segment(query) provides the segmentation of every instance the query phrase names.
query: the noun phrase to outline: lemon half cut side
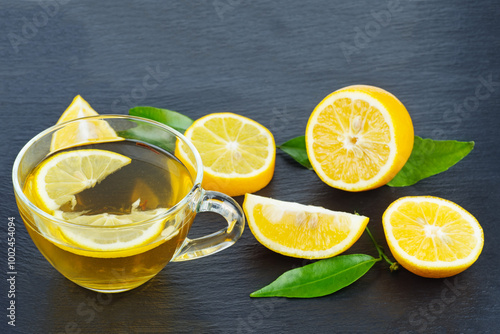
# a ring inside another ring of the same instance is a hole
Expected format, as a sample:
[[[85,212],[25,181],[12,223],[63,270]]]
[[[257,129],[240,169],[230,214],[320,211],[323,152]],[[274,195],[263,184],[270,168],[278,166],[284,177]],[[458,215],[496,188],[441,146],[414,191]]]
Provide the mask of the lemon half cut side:
[[[322,181],[331,186],[340,189],[350,191],[362,191],[377,188],[389,182],[399,171],[407,161],[413,148],[414,134],[412,122],[409,114],[404,106],[395,96],[380,88],[363,85],[356,85],[343,88],[330,94],[316,106],[308,121],[306,131],[306,144],[307,154],[313,168]]]
[[[394,257],[406,269],[420,276],[432,278],[439,278],[453,276],[465,270],[475,262],[481,253],[484,243],[484,237],[482,228],[474,216],[458,205],[450,201],[441,198],[430,196],[409,196],[398,199],[389,206],[383,215],[383,224],[387,242]]]
[[[196,120],[185,132],[186,138],[191,141],[200,154],[204,167],[203,188],[222,192],[230,196],[237,196],[258,191],[266,186],[271,180],[274,174],[276,150],[274,138],[270,131],[260,124],[246,117],[231,113],[213,113]],[[188,156],[189,149],[179,142],[176,149],[176,154],[187,167],[192,166],[193,157]]]

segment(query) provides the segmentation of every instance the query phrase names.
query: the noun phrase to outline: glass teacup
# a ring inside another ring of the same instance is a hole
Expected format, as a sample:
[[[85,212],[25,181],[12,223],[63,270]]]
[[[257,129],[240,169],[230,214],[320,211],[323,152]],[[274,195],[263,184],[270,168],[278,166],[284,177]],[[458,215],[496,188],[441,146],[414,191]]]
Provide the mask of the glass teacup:
[[[121,292],[137,287],[156,275],[170,261],[181,261],[194,259],[209,255],[231,246],[242,234],[244,227],[244,215],[240,207],[233,199],[222,193],[204,190],[201,186],[203,175],[203,165],[199,154],[194,146],[179,132],[161,123],[137,117],[120,115],[102,115],[82,118],[53,126],[38,134],[25,145],[16,158],[13,168],[13,182],[16,199],[21,216],[34,243],[47,260],[62,274],[80,286],[100,292]],[[64,182],[66,168],[74,168],[68,161],[80,161],[81,174],[85,174],[89,158],[92,154],[106,157],[123,156],[131,159],[129,163],[79,193],[70,195],[71,200],[51,206],[46,203],[52,201],[50,193],[60,191],[65,187],[51,189],[48,182]],[[187,236],[197,212],[217,212],[227,220],[228,227],[204,237],[189,240]],[[65,147],[54,147],[54,137],[87,128],[84,136]],[[177,158],[176,149],[180,144],[191,159],[185,163],[187,167]],[[103,129],[109,133],[106,137],[98,132]],[[54,181],[51,172],[61,178]]]

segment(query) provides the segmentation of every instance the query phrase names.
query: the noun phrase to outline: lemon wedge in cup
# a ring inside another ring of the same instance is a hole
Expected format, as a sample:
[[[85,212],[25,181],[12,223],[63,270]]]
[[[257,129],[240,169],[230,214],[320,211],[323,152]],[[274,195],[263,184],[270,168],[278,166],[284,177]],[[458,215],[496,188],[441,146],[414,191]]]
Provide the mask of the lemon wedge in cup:
[[[131,162],[131,159],[123,155],[110,151],[94,149],[83,149],[81,150],[69,151],[58,153],[48,158],[39,165],[34,172],[34,177],[32,181],[32,187],[37,204],[45,211],[50,214],[57,210],[63,205],[69,202],[74,207],[76,200],[74,195],[84,190],[92,187],[109,175],[113,173]]]

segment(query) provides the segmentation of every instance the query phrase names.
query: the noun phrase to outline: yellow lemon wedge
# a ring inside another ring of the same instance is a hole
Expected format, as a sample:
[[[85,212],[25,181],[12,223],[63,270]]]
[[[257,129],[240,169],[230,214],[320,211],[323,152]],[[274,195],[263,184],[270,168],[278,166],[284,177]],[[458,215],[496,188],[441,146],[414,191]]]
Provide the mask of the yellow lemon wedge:
[[[34,195],[36,204],[40,206],[43,210],[50,214],[57,210],[64,204],[69,203],[73,206],[76,204],[75,195],[84,190],[93,187],[107,176],[123,167],[131,162],[130,158],[114,152],[104,150],[90,149],[81,149],[83,150],[68,151],[57,153],[51,156],[42,162],[33,173],[32,188]]]
[[[383,216],[383,224],[387,242],[394,257],[404,268],[420,276],[432,278],[439,278],[453,276],[463,271],[469,267],[476,261],[482,250],[484,242],[483,230],[476,219],[468,212],[457,204],[441,198],[429,196],[411,196],[398,199],[389,206]]]
[[[349,191],[362,191],[376,188],[386,184],[397,174],[407,161],[413,148],[414,134],[412,122],[409,114],[404,106],[395,96],[380,88],[363,85],[355,85],[338,90],[330,94],[318,104],[312,113],[308,121],[306,131],[306,146],[308,157],[315,171],[322,181],[333,187]]]
[[[246,194],[243,206],[250,228],[254,236],[261,244],[274,251],[287,256],[310,259],[318,259],[331,257],[343,252],[352,246],[360,237],[369,221],[368,217],[342,212],[332,211],[321,207],[304,205],[297,203],[282,201],[250,194]]]
[[[230,196],[236,196],[257,191],[266,186],[274,175],[276,149],[273,136],[270,131],[260,124],[246,117],[230,113],[212,113],[197,120],[186,130],[185,135],[194,145],[200,153],[204,168],[203,187],[208,190],[220,191]],[[175,153],[186,166],[192,166],[192,159],[184,146],[178,143]]]
[[[91,143],[123,140],[123,138],[119,137],[110,125],[105,120],[88,120],[86,121],[72,124],[58,130],[53,133],[50,150],[53,152],[67,148]],[[57,125],[67,121],[83,117],[99,115],[80,95],[77,95],[72,102],[59,118]]]

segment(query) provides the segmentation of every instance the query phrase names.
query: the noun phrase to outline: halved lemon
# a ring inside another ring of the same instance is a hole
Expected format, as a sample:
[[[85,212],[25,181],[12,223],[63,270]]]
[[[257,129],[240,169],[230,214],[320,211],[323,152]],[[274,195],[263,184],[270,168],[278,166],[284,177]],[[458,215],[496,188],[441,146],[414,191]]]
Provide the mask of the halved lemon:
[[[260,124],[248,118],[231,113],[212,113],[197,120],[186,130],[185,135],[194,145],[200,153],[204,168],[203,187],[208,190],[214,190],[222,192],[230,196],[236,196],[257,191],[266,186],[272,178],[274,171],[276,150],[273,136],[270,131]],[[176,153],[184,164],[192,167],[193,158],[189,156],[187,148],[182,145],[177,144]]]
[[[43,161],[33,173],[32,188],[36,202],[43,210],[50,214],[57,210],[64,204],[69,203],[73,206],[77,203],[74,195],[86,189],[94,186],[103,179],[131,162],[131,159],[123,155],[111,151],[92,149],[82,149],[57,153]]]
[[[69,125],[57,131],[53,134],[50,149],[52,152],[66,148],[96,142],[105,142],[123,140],[123,138],[119,137],[110,125],[105,120],[89,120]],[[83,117],[99,115],[80,95],[77,95],[58,120],[57,125],[67,121]]]
[[[383,216],[383,224],[387,241],[392,253],[395,258],[403,267],[412,272],[423,277],[438,278],[447,277],[458,274],[469,267],[476,261],[482,250],[484,242],[483,230],[476,219],[468,212],[457,204],[441,198],[429,196],[410,197],[399,198],[388,207]]]
[[[379,187],[390,181],[404,165],[409,157],[413,148],[414,134],[412,122],[409,114],[404,106],[395,96],[380,88],[363,85],[356,85],[343,88],[332,93],[317,105],[309,118],[306,130],[306,146],[308,157],[317,175],[327,184],[333,187],[349,191],[362,191]]]
[[[297,203],[282,201],[246,193],[243,207],[252,233],[261,244],[274,251],[289,256],[310,259],[316,259],[332,257],[343,252],[352,246],[360,237],[369,221],[368,217],[342,212],[332,211],[321,207],[304,205]]]

